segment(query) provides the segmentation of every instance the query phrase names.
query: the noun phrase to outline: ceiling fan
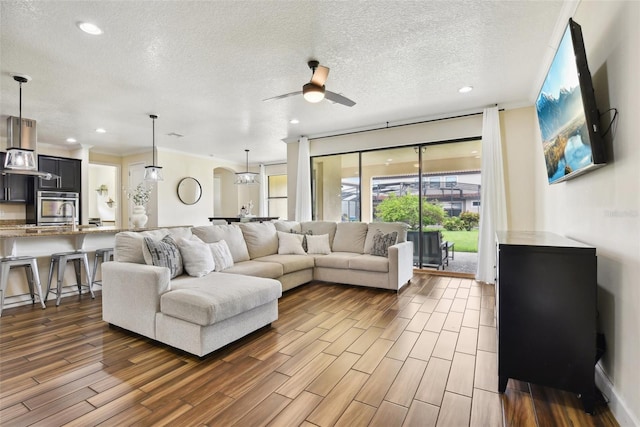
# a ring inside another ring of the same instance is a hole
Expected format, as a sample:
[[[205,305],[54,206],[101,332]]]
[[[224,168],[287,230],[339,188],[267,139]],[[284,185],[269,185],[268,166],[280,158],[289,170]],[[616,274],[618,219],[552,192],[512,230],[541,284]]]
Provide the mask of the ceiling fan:
[[[330,69],[319,64],[318,60],[310,60],[307,64],[312,71],[312,76],[310,82],[303,85],[302,91],[298,91],[269,98],[262,100],[264,101],[280,99],[301,94],[308,102],[315,103],[322,101],[324,99],[350,107],[352,107],[356,103],[350,99],[331,91],[325,89],[325,83]]]

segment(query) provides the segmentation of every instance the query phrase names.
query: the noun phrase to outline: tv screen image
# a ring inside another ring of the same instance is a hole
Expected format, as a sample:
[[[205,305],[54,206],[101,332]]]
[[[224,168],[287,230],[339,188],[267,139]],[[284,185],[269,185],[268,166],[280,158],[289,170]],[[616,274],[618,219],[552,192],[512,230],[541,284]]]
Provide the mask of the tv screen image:
[[[549,183],[556,183],[572,178],[597,167],[605,164],[603,140],[599,132],[599,116],[595,101],[590,73],[587,64],[583,40],[580,26],[570,19],[540,92],[536,102],[536,108],[542,139],[543,149]]]

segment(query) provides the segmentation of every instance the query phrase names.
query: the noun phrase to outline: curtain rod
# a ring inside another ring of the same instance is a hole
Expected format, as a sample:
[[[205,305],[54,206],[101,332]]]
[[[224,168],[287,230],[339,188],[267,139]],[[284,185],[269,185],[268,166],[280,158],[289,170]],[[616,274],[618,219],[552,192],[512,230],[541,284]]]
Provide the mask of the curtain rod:
[[[307,137],[311,140],[315,140],[334,137],[339,136],[343,136],[356,134],[380,130],[389,129],[433,122],[474,116],[484,114],[480,111],[478,112],[470,113],[453,116],[430,119],[422,120],[414,122],[398,124],[389,126],[389,122],[386,122],[386,126],[368,129],[353,131],[321,136],[317,137]],[[497,110],[500,111],[504,111],[504,108]]]
[[[424,120],[414,122],[398,124],[389,126],[389,122],[386,122],[386,126],[368,129],[354,131],[350,131],[336,134],[327,135],[316,137],[310,137],[309,140],[315,140],[340,136],[350,135],[380,130],[389,129],[426,123],[467,117],[483,114],[483,112],[478,112],[474,113],[471,113],[460,115],[440,118]]]

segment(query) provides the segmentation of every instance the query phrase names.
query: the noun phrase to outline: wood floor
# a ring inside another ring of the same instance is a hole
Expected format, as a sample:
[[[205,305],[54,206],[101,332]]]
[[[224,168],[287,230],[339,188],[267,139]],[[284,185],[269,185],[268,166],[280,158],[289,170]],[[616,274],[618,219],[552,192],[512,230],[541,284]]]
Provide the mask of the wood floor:
[[[598,403],[596,416],[585,415],[577,398],[571,394],[547,388],[511,381],[504,396],[497,393],[494,288],[466,279],[416,274],[411,285],[399,293],[315,282],[287,293],[279,302],[280,320],[205,358],[200,359],[103,323],[100,296],[93,300],[86,296],[65,298],[57,309],[52,303],[45,311],[31,306],[6,309],[0,319],[0,423],[3,427],[28,425],[49,426],[129,425],[290,426],[370,425],[375,426],[609,426],[618,425],[604,403]]]

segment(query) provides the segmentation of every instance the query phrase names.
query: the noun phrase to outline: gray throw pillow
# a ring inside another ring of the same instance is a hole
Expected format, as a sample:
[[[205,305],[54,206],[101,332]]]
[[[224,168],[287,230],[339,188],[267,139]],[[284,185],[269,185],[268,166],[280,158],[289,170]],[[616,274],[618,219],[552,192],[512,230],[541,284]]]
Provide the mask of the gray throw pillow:
[[[371,251],[371,255],[386,257],[388,256],[388,248],[396,243],[398,233],[394,231],[393,233],[384,234],[379,230],[374,234],[373,241],[373,245]]]
[[[301,234],[305,237],[303,237],[302,246],[305,252],[308,252],[308,249],[306,237],[308,235],[313,235],[313,234],[312,230],[308,230],[304,232],[298,231],[293,228],[291,228],[289,233],[296,234]]]
[[[151,264],[155,266],[165,267],[169,268],[171,278],[177,277],[183,273],[183,263],[179,249],[175,241],[169,236],[165,236],[162,240],[156,241],[149,237],[144,237],[144,243],[150,257]]]

